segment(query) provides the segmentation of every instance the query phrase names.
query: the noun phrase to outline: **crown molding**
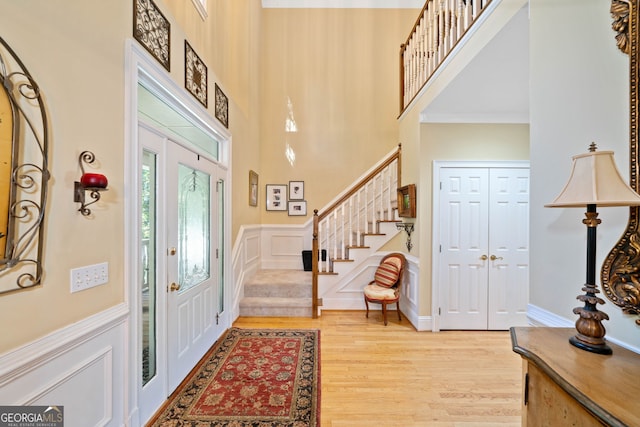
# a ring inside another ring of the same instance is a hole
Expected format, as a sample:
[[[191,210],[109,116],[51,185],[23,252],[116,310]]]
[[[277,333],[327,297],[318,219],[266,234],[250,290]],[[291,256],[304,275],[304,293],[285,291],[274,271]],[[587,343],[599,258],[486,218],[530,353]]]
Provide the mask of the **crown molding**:
[[[376,8],[399,9],[422,9],[425,2],[424,0],[262,0],[262,7],[265,8]]]

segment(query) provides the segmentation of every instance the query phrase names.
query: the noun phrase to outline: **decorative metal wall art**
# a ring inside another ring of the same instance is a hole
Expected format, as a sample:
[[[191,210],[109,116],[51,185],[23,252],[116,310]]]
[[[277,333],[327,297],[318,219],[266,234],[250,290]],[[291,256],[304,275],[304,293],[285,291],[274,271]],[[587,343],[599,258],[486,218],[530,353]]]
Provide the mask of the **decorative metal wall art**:
[[[0,294],[40,285],[42,276],[42,256],[45,212],[50,175],[48,169],[48,149],[49,137],[46,112],[39,87],[16,54],[0,36]]]
[[[185,41],[185,87],[196,99],[206,107],[208,106],[207,66],[205,65],[186,40]]]
[[[134,9],[133,14],[134,18],[133,27],[133,34],[135,39],[170,72],[170,23],[152,0],[134,0]]]
[[[227,129],[229,125],[228,120],[228,99],[227,97],[216,83],[215,86],[215,116]]]
[[[635,315],[640,315],[640,231],[639,227],[640,207],[631,207],[627,228],[618,242],[605,259],[601,271],[601,280],[604,293],[609,300],[621,308],[624,314]],[[640,192],[640,183],[638,179],[639,156],[638,147],[640,136],[638,132],[639,121],[638,116],[640,86],[638,82],[640,75],[638,68],[638,61],[640,57],[640,46],[638,28],[638,0],[613,0],[611,4],[611,14],[614,19],[612,27],[617,33],[616,38],[617,46],[624,52],[629,54],[630,70],[630,185],[636,192]],[[636,319],[636,324],[640,325],[640,319]]]

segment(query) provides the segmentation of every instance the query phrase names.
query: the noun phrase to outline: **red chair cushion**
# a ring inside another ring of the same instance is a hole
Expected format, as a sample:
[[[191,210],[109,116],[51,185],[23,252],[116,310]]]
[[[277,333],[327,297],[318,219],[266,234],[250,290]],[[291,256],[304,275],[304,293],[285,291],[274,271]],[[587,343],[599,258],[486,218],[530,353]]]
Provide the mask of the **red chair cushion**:
[[[374,276],[374,280],[377,285],[389,288],[393,286],[397,282],[399,274],[399,268],[393,263],[385,262],[379,265]]]

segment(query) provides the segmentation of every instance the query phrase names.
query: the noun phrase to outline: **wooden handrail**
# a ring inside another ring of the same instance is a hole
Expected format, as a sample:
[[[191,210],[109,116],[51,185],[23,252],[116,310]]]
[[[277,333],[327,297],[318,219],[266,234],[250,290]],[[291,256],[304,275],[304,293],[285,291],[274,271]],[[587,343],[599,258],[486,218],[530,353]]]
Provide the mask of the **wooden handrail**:
[[[358,182],[346,193],[339,199],[323,211],[322,213],[318,214],[320,220],[324,219],[326,216],[351,197],[361,189],[385,168],[398,158],[398,165],[400,164],[401,144],[399,144],[397,150],[380,164],[377,168],[372,171]],[[398,182],[400,182],[400,167],[398,167]]]
[[[336,201],[330,205],[320,214],[317,209],[314,209],[312,239],[312,317],[317,319],[319,302],[318,295],[318,285],[319,267],[318,262],[320,254],[319,244],[318,240],[319,236],[319,225],[321,221],[355,195],[374,179],[383,171],[396,161],[396,177],[397,187],[400,187],[401,179],[401,144],[399,144],[397,150],[381,162],[377,167],[356,183],[341,197]]]

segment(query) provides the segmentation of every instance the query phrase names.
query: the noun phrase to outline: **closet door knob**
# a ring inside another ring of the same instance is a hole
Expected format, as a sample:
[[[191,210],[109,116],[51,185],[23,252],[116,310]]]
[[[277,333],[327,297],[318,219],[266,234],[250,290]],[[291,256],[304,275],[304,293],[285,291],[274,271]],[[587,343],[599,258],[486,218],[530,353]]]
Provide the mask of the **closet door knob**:
[[[503,257],[498,257],[494,255],[491,255],[490,258],[492,261],[499,260],[503,260]]]

